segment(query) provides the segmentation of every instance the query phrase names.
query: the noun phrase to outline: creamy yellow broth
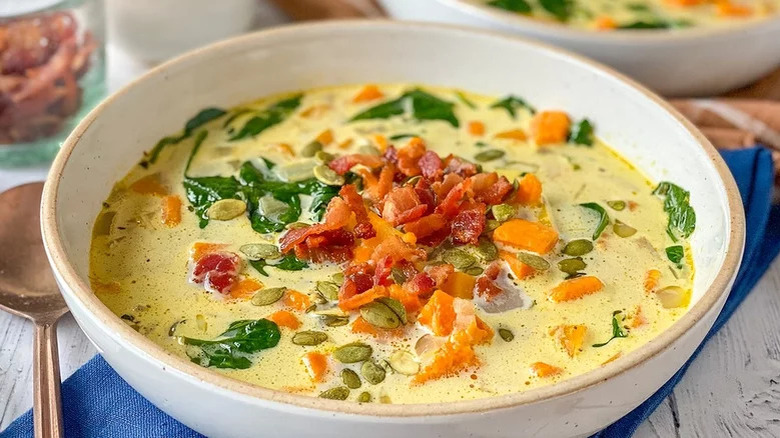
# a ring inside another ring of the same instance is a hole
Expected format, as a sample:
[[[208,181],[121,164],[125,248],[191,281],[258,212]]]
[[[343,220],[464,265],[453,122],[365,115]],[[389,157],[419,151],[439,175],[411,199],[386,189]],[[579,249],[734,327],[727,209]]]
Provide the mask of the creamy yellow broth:
[[[693,27],[717,27],[730,26],[752,22],[774,16],[780,7],[780,1],[774,0],[577,0],[476,0],[491,7],[537,18],[544,21],[561,22],[573,27],[600,30],[621,29],[673,29]]]
[[[655,185],[597,138],[591,146],[570,143],[541,146],[534,143],[531,111],[517,107],[515,119],[504,108],[490,108],[497,99],[443,88],[424,88],[437,97],[453,103],[459,127],[441,120],[416,121],[406,116],[348,122],[357,113],[401,94],[409,84],[381,85],[382,98],[362,103],[352,102],[361,85],[305,91],[299,106],[285,120],[255,136],[236,141],[228,141],[253,115],[243,112],[224,129],[225,119],[243,109],[262,109],[287,96],[277,96],[245,104],[195,130],[209,131],[189,169],[188,176],[235,175],[240,163],[264,157],[280,166],[299,161],[302,149],[322,132],[331,129],[334,140],[323,149],[335,155],[349,154],[376,143],[378,134],[386,138],[405,133],[421,136],[427,148],[443,157],[452,152],[468,160],[489,149],[504,151],[505,157],[480,163],[484,172],[495,171],[513,181],[529,171],[542,181],[544,204],[540,207],[520,207],[517,215],[550,224],[560,236],[555,248],[544,256],[551,267],[515,284],[526,294],[525,306],[500,313],[485,313],[478,305],[475,314],[495,332],[490,340],[474,347],[479,362],[450,375],[415,385],[411,376],[396,372],[386,362],[395,350],[407,351],[422,370],[430,359],[415,354],[417,339],[430,332],[411,313],[403,335],[386,340],[350,331],[358,312],[349,312],[350,324],[327,328],[316,312],[292,311],[303,325],[295,331],[282,326],[278,345],[247,356],[252,361],[248,369],[217,369],[226,375],[266,387],[313,395],[342,385],[341,371],[347,367],[361,374],[361,364],[342,364],[332,356],[333,349],[356,340],[373,346],[372,360],[386,369],[385,381],[373,386],[363,378],[361,388],[349,390],[348,400],[356,401],[361,393],[368,392],[373,401],[404,403],[453,401],[513,393],[546,385],[589,371],[620,355],[636,349],[667,328],[686,311],[694,270],[686,241],[673,242],[667,231],[667,218],[661,197],[652,194]],[[91,279],[94,292],[115,314],[166,350],[185,358],[197,355],[197,347],[182,344],[180,336],[209,340],[217,339],[232,321],[263,318],[285,307],[284,299],[268,306],[257,306],[247,299],[231,299],[187,281],[192,267],[191,250],[195,242],[226,243],[224,250],[241,254],[238,248],[247,243],[277,243],[284,232],[264,234],[254,231],[246,214],[227,221],[212,220],[202,229],[194,212],[190,212],[182,180],[197,134],[192,136],[162,149],[154,164],[147,157],[115,185],[98,218],[91,249]],[[567,276],[557,268],[565,244],[576,239],[591,239],[597,224],[598,214],[578,204],[594,201],[605,208],[611,222],[595,242],[593,251],[582,257],[587,275],[596,277],[604,283],[603,290],[568,302],[552,302],[547,294]],[[265,288],[286,287],[315,297],[315,283],[343,270],[344,264],[310,262],[307,270],[287,271],[269,267],[267,278],[244,262],[240,275],[262,282]],[[168,194],[182,198],[181,223],[170,227],[161,220],[161,193],[139,193],[137,182],[151,175]],[[571,357],[553,330],[564,324],[587,327],[584,342]],[[328,370],[322,382],[313,382],[301,358],[308,350],[328,353]],[[326,332],[328,340],[316,346],[293,345],[292,336],[303,329]],[[538,378],[529,367],[539,361],[560,368],[559,374]],[[681,244],[686,255],[678,264],[669,261],[664,248]],[[529,135],[529,140],[496,139],[495,134],[518,128]],[[616,220],[634,227],[636,234],[622,239],[614,231]],[[659,270],[658,286],[647,292],[644,286],[648,271]],[[613,336],[612,322],[613,312],[625,336],[596,348]],[[484,124],[484,135],[474,135],[468,124],[477,120]],[[306,210],[311,200],[304,196],[302,222],[317,222]],[[608,200],[627,204],[619,211],[608,206]],[[639,306],[646,324],[634,324]],[[410,139],[389,140],[401,149]],[[668,291],[680,294],[668,301]],[[506,333],[508,329],[514,337],[505,341]]]

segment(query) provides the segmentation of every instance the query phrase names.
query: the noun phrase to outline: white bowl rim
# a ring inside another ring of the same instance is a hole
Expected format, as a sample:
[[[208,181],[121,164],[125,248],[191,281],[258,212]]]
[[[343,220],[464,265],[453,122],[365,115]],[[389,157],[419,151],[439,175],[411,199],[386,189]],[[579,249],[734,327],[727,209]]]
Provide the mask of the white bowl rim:
[[[430,0],[439,2],[451,7],[483,19],[496,21],[507,26],[533,31],[550,38],[560,37],[587,43],[642,44],[653,43],[663,43],[674,44],[684,41],[708,39],[717,37],[724,38],[729,38],[744,32],[749,29],[761,30],[780,24],[780,14],[751,22],[737,24],[733,26],[713,27],[695,27],[675,29],[619,29],[603,31],[575,28],[560,23],[532,18],[520,14],[462,0]]]
[[[41,221],[43,239],[53,269],[66,285],[67,293],[101,323],[110,336],[121,340],[125,346],[164,370],[177,372],[196,385],[208,385],[215,391],[232,393],[268,402],[274,402],[327,412],[380,417],[418,417],[481,413],[544,401],[578,392],[629,370],[661,352],[695,325],[719,300],[735,277],[742,255],[745,233],[744,214],[737,186],[723,159],[703,135],[667,102],[632,80],[596,62],[553,46],[495,32],[451,25],[383,20],[334,20],[323,22],[294,24],[260,31],[232,38],[189,52],[152,69],[108,97],[89,113],[68,136],[53,163],[42,194]],[[466,34],[513,41],[566,57],[604,74],[611,75],[640,91],[671,114],[697,141],[711,160],[725,187],[729,212],[728,246],[722,267],[710,287],[694,306],[670,327],[644,345],[612,362],[578,376],[532,390],[500,396],[455,402],[411,404],[348,403],[274,390],[229,377],[168,352],[124,323],[103,304],[79,276],[67,256],[57,223],[57,195],[63,170],[80,139],[106,106],[148,78],[162,74],[169,68],[184,61],[208,56],[230,46],[248,46],[270,35],[332,33],[342,31],[378,31],[399,29]]]

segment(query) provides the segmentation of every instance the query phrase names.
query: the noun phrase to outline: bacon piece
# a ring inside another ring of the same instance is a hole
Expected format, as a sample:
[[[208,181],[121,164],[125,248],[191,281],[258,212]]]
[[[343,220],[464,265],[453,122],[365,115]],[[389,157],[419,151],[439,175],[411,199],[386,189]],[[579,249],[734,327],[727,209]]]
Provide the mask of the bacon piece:
[[[341,287],[338,294],[339,302],[347,302],[357,295],[362,294],[371,289],[374,285],[374,267],[368,263],[362,263],[348,266],[344,273],[344,282]]]
[[[415,220],[422,216],[428,209],[427,205],[421,204],[420,200],[415,190],[409,186],[395,188],[386,195],[382,212],[382,218],[394,226]]]
[[[374,285],[389,286],[392,282],[390,276],[392,272],[393,260],[390,256],[386,256],[377,262],[374,274]]]
[[[509,182],[505,176],[500,176],[497,181],[485,190],[478,192],[475,189],[475,201],[483,202],[489,205],[496,205],[501,203],[507,195],[512,191],[513,187],[512,183]]]
[[[366,193],[370,199],[376,203],[380,202],[392,189],[396,173],[396,169],[394,165],[388,164],[382,168],[378,179],[375,184],[366,184]]]
[[[475,289],[478,295],[485,297],[486,301],[490,301],[495,297],[504,292],[503,290],[494,283],[502,269],[499,261],[494,261],[486,268],[482,276],[480,276],[477,280]]]
[[[458,184],[450,190],[446,197],[441,201],[436,211],[443,214],[448,217],[453,217],[460,211],[462,202],[467,193],[470,192],[470,188],[472,183],[472,179],[466,179]]]
[[[347,173],[350,169],[356,165],[360,164],[372,169],[380,168],[383,164],[383,162],[381,158],[377,156],[364,154],[350,154],[335,159],[328,164],[329,167],[340,175]]]
[[[393,264],[403,260],[411,262],[426,259],[426,254],[424,250],[408,245],[396,235],[392,235],[380,242],[372,252],[371,259],[377,262],[388,256],[392,258]]]
[[[445,175],[443,181],[433,183],[431,187],[433,191],[439,199],[444,199],[453,188],[463,181],[463,178],[458,175],[454,173],[450,173]]]
[[[424,298],[430,295],[434,290],[436,286],[436,281],[431,276],[424,272],[421,272],[410,279],[403,284],[403,289],[413,294]]]
[[[444,215],[436,213],[422,217],[414,221],[406,223],[404,226],[404,231],[412,233],[416,236],[418,240],[430,236],[439,231],[447,227],[447,221]]]
[[[418,162],[418,163],[422,176],[427,179],[432,181],[441,179],[443,172],[443,163],[440,157],[434,152],[429,150],[425,152]]]
[[[352,249],[355,241],[353,233],[343,229],[336,229],[334,230],[328,230],[307,237],[304,242],[295,246],[295,250],[296,256],[300,259],[307,259],[317,263],[321,263],[327,261],[339,263],[351,259],[353,254]]]
[[[206,254],[199,258],[195,263],[190,279],[193,283],[202,284],[207,291],[223,294],[228,294],[233,286],[237,281],[241,263],[241,258],[234,253],[225,251],[219,251]]]
[[[420,175],[421,171],[418,162],[422,158],[426,151],[424,142],[419,137],[413,137],[404,147],[397,151],[398,163],[397,161],[398,170],[403,174],[407,176],[413,176]]]
[[[450,275],[454,273],[454,266],[450,264],[440,264],[442,265],[437,265],[430,268],[426,271],[431,278],[435,281],[437,289],[441,287],[440,286],[446,282]]]
[[[414,188],[415,192],[420,200],[421,203],[427,205],[426,215],[434,212],[436,205],[435,194],[428,183],[424,179],[420,179]]]
[[[355,215],[357,224],[354,229],[354,233],[356,237],[364,239],[375,237],[376,233],[368,218],[368,215],[362,198],[358,193],[354,184],[349,184],[342,187],[339,192],[339,196],[344,200]]]
[[[310,236],[341,228],[347,224],[351,216],[352,211],[349,205],[341,198],[335,197],[329,203],[325,214],[323,223],[301,228],[291,229],[280,239],[280,251],[286,254],[297,245],[302,243]]]
[[[452,222],[451,227],[451,236],[454,243],[459,244],[478,244],[478,240],[485,227],[486,221],[484,213],[479,210],[466,210],[458,213]]]
[[[470,177],[478,173],[478,169],[475,164],[464,160],[451,154],[444,159],[444,174],[454,173],[464,178]]]
[[[398,161],[398,150],[393,146],[391,145],[387,147],[387,148],[383,154],[383,158],[388,162],[395,165]]]

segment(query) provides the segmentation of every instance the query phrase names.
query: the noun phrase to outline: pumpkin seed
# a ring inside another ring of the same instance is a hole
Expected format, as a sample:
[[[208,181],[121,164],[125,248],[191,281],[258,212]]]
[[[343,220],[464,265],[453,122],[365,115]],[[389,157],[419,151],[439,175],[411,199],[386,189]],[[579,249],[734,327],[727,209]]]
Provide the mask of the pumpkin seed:
[[[349,323],[349,318],[348,316],[328,314],[329,315],[321,315],[321,320],[322,318],[324,324],[329,327],[336,327],[343,326]]]
[[[368,392],[362,392],[358,397],[357,401],[360,403],[370,403],[372,398],[370,393]]]
[[[316,160],[309,158],[292,163],[283,165],[278,165],[274,167],[272,172],[281,180],[287,182],[292,182],[301,181],[313,177],[313,168],[316,164]]]
[[[303,228],[310,226],[311,225],[303,222],[293,222],[286,225],[284,226],[287,230]]]
[[[613,230],[619,237],[623,238],[627,238],[633,236],[637,231],[636,229],[616,219],[613,226]]]
[[[337,272],[331,276],[331,278],[335,284],[339,286],[343,285],[345,278],[343,273],[341,272]]]
[[[617,211],[621,211],[625,209],[626,205],[626,202],[621,200],[617,200],[613,201],[607,201],[607,205],[611,208]]]
[[[281,299],[287,289],[286,287],[280,287],[276,288],[266,288],[262,289],[255,293],[251,300],[252,305],[259,306],[266,306],[274,303]]]
[[[383,297],[365,305],[360,308],[361,317],[374,326],[386,329],[394,329],[406,323],[406,312],[404,307],[399,301],[387,297]]]
[[[366,381],[372,385],[376,385],[385,380],[386,372],[384,368],[372,361],[367,360],[362,364],[361,369],[361,374]]]
[[[311,142],[304,146],[300,153],[301,156],[309,158],[314,156],[323,149],[323,144],[316,140]]]
[[[442,259],[447,263],[452,264],[455,268],[459,270],[463,270],[475,264],[476,262],[476,258],[464,251],[459,249],[453,249],[443,252]]]
[[[313,346],[318,345],[324,342],[328,339],[328,335],[326,333],[317,331],[300,331],[295,334],[292,338],[292,343],[296,345],[305,346]]]
[[[586,268],[586,263],[579,257],[574,258],[565,259],[558,262],[558,268],[563,272],[572,275]]]
[[[477,276],[481,275],[484,271],[484,269],[478,266],[472,266],[463,271],[463,272],[472,276]]]
[[[486,231],[488,232],[493,231],[501,225],[501,221],[500,223],[499,221],[492,219],[486,221],[485,230]]]
[[[379,156],[381,155],[381,151],[379,149],[372,145],[363,145],[358,148],[358,152],[359,154],[368,155]]]
[[[335,156],[334,155],[324,151],[319,151],[315,154],[315,158],[319,163],[323,164],[327,164],[334,160]]]
[[[275,198],[272,195],[268,194],[259,198],[258,207],[259,212],[264,216],[273,221],[279,221],[279,218],[288,211],[289,207],[287,204]]]
[[[376,301],[380,302],[390,308],[399,318],[402,324],[407,324],[407,316],[405,308],[401,302],[393,298],[383,297],[376,300]]]
[[[345,400],[349,397],[350,389],[346,387],[341,386],[337,387],[331,388],[321,393],[320,393],[319,397],[322,398],[334,400]]]
[[[504,222],[514,217],[517,212],[516,207],[508,204],[499,204],[491,207],[491,211],[495,219],[500,222]]]
[[[371,357],[373,350],[371,346],[360,342],[355,342],[341,346],[333,351],[333,357],[341,363],[355,363],[365,361]]]
[[[585,239],[577,239],[567,243],[562,252],[566,255],[575,257],[584,255],[592,251],[593,247],[593,243],[589,240]]]
[[[404,272],[400,269],[394,266],[391,270],[391,275],[395,283],[400,285],[406,282],[407,278]]]
[[[505,342],[509,342],[513,341],[514,337],[514,335],[512,331],[508,329],[504,328],[499,328],[498,331],[500,336]]]
[[[361,379],[357,373],[350,369],[346,368],[341,371],[341,377],[343,382],[348,388],[353,389],[359,389],[362,385]]]
[[[343,177],[331,169],[327,165],[323,165],[315,166],[313,171],[315,178],[324,184],[334,186],[338,186],[342,185],[346,182]]]
[[[316,286],[316,290],[322,294],[327,300],[333,301],[338,299],[339,286],[332,282],[324,281],[317,281]]]
[[[244,201],[236,199],[222,199],[214,203],[208,208],[207,212],[208,218],[221,221],[227,221],[235,218],[243,214],[246,210],[246,204]]]
[[[281,257],[281,254],[279,250],[274,244],[255,243],[253,244],[247,244],[243,245],[238,249],[250,260],[270,259],[271,260]]]
[[[419,373],[420,365],[415,359],[413,354],[405,350],[395,350],[389,357],[388,362],[392,368],[392,369],[401,374],[408,375],[413,375]]]
[[[689,304],[690,298],[690,291],[678,286],[669,286],[655,292],[664,308],[672,308],[685,307]]]
[[[524,252],[518,252],[516,256],[517,259],[524,264],[529,266],[536,270],[541,271],[545,271],[550,268],[550,263],[542,257],[535,254]]]
[[[479,243],[477,249],[479,255],[483,261],[488,262],[495,260],[498,256],[498,249],[494,243],[489,239],[483,237],[479,239]]]
[[[488,149],[490,150],[485,150],[476,154],[474,157],[475,161],[484,162],[495,160],[501,158],[505,155],[505,151],[494,149]]]

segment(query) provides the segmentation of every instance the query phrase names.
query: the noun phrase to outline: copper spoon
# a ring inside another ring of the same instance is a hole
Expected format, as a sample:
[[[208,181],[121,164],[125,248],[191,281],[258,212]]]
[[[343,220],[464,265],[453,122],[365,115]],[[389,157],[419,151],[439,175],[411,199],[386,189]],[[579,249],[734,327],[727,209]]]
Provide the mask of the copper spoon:
[[[33,358],[34,428],[36,438],[63,437],[63,428],[60,392],[60,380],[56,326],[58,321],[68,310],[49,267],[41,236],[39,216],[41,195],[43,184],[39,182],[18,186],[0,194],[0,309],[30,319],[35,325]]]

